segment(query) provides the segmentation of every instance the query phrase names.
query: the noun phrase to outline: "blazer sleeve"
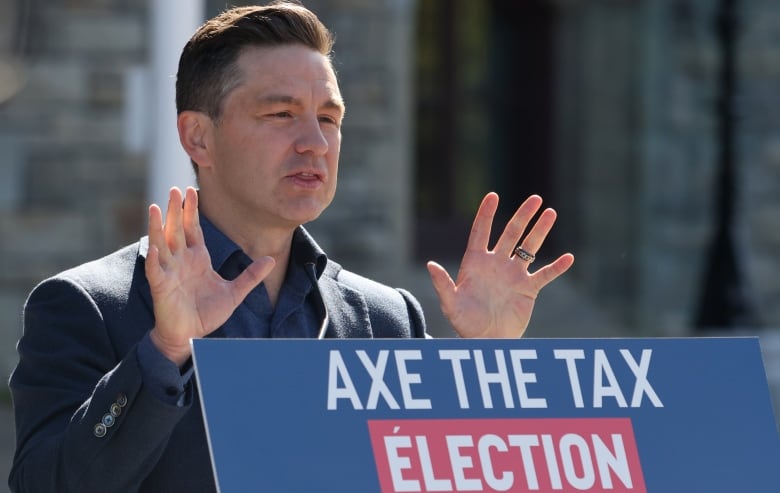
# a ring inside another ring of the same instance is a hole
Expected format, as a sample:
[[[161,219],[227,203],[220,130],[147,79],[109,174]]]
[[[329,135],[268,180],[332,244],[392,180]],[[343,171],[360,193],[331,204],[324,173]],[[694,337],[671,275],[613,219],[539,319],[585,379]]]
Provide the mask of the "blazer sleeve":
[[[178,406],[163,402],[144,388],[137,358],[137,344],[121,355],[112,341],[98,302],[76,281],[63,277],[55,277],[42,283],[33,290],[25,306],[23,335],[18,344],[19,362],[10,379],[17,431],[17,444],[9,484],[13,492],[135,492],[159,459],[175,426],[187,411],[192,392],[184,393],[188,398]]]

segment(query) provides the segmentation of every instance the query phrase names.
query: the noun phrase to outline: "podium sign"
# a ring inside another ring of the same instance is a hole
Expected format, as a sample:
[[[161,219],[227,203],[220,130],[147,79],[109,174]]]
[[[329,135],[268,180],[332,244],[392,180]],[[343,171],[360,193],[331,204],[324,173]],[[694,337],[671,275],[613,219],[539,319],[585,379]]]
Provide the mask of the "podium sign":
[[[772,410],[757,338],[708,338],[700,339],[338,340],[251,340],[207,339],[193,341],[195,368],[217,483],[222,493],[254,491],[326,492],[644,492],[771,493],[780,489],[780,441]]]

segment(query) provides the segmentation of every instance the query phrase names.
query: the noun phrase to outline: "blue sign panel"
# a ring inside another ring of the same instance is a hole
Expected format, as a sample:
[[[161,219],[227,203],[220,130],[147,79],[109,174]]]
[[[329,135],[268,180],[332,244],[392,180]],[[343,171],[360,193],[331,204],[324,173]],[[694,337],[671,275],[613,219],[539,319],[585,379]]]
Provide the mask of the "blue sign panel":
[[[222,493],[253,491],[426,492],[486,491],[491,492],[643,492],[774,493],[780,490],[780,441],[773,416],[757,338],[710,338],[706,339],[332,340],[251,340],[205,339],[193,341],[195,367],[217,481]]]

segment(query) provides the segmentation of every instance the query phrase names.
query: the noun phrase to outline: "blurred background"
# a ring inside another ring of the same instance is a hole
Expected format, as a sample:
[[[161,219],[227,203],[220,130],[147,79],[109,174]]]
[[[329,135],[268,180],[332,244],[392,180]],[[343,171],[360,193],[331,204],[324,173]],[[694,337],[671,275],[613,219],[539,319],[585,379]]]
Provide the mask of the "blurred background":
[[[452,335],[441,316],[424,265],[427,259],[439,260],[455,274],[475,210],[484,193],[497,190],[502,200],[496,230],[528,194],[537,193],[559,212],[559,223],[539,256],[541,263],[569,250],[577,257],[572,270],[541,293],[528,337],[670,337],[720,335],[759,336],[776,409],[780,408],[780,73],[780,2],[771,0],[312,0],[305,2],[336,34],[335,64],[347,105],[338,196],[325,215],[309,227],[329,255],[350,269],[415,293],[423,303],[433,335]],[[21,311],[26,295],[38,281],[68,267],[108,253],[144,234],[146,207],[171,186],[192,183],[190,167],[176,140],[173,88],[177,57],[186,39],[202,21],[226,7],[225,0],[4,0],[0,2],[0,376],[6,381],[16,361],[15,344],[22,332]],[[13,439],[9,395],[4,385],[0,395],[0,474],[10,462]]]

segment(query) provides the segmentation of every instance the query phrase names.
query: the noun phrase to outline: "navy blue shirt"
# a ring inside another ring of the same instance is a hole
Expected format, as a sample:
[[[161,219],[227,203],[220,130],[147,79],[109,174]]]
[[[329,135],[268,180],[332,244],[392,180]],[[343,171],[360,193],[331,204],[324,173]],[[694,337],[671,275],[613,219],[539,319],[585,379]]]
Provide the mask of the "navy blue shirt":
[[[228,320],[208,337],[243,338],[316,338],[322,322],[316,305],[308,295],[313,289],[313,280],[306,270],[314,267],[314,274],[318,279],[324,269],[327,259],[324,253],[303,228],[299,227],[294,233],[290,257],[285,278],[281,287],[275,309],[271,304],[264,282],[249,293]],[[139,342],[138,358],[144,382],[156,396],[173,404],[182,405],[184,393],[192,375],[192,367],[188,363],[182,371],[156,349],[148,334]],[[213,269],[227,280],[234,280],[253,261],[240,247],[215,227],[205,216],[201,215],[200,222],[206,245],[210,255]]]

